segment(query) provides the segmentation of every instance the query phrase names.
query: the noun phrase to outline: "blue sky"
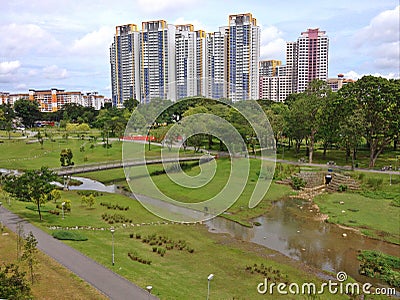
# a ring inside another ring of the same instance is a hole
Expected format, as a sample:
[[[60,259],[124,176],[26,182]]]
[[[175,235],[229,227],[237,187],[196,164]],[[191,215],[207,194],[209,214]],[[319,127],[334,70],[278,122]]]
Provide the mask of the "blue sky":
[[[216,31],[219,26],[227,25],[229,14],[251,12],[261,27],[261,59],[276,59],[285,60],[285,41],[296,41],[302,31],[312,28],[319,28],[325,31],[330,38],[329,65],[329,78],[343,72],[347,78],[358,78],[366,74],[378,75],[390,78],[399,78],[400,61],[399,24],[400,7],[398,1],[389,0],[369,1],[364,0],[306,1],[290,0],[286,1],[226,0],[217,1],[205,0],[123,0],[109,1],[105,0],[1,0],[0,25],[0,91],[17,92],[26,92],[30,89],[38,89],[59,88],[71,91],[97,91],[107,97],[111,97],[110,82],[109,49],[117,25],[132,23],[136,24],[141,28],[142,21],[163,19],[172,24],[193,23],[196,30]]]

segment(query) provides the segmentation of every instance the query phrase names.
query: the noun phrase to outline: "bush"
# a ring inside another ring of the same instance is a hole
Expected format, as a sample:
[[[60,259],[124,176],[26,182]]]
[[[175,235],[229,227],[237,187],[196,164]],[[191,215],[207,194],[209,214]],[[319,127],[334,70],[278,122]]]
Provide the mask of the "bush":
[[[57,239],[62,240],[83,241],[89,240],[88,239],[88,238],[80,233],[75,231],[67,231],[61,230],[63,231],[56,231],[52,233],[52,236]]]
[[[291,176],[292,184],[293,189],[298,190],[299,190],[304,187],[305,187],[306,183],[302,178],[295,176]]]
[[[375,190],[380,188],[381,187],[383,183],[383,179],[381,178],[368,178],[367,183],[368,186]]]
[[[343,192],[347,191],[348,187],[347,185],[341,184],[340,184],[338,188],[338,189],[339,192]]]

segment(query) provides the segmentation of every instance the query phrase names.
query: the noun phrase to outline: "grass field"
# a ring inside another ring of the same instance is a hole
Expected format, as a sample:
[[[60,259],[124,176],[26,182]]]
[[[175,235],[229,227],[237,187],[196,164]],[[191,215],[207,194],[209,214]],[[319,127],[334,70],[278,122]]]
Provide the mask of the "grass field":
[[[224,214],[224,217],[235,221],[247,226],[251,225],[250,220],[267,212],[273,202],[292,193],[292,189],[288,186],[280,185],[272,183],[267,192],[258,206],[252,209],[248,208],[250,197],[259,176],[258,174],[259,160],[250,159],[250,171],[248,180],[243,192],[235,203],[228,209],[228,214]],[[152,180],[162,192],[176,200],[186,203],[193,203],[203,201],[211,198],[220,192],[221,188],[225,185],[229,174],[231,165],[229,159],[218,159],[216,173],[211,182],[200,188],[194,189],[184,187],[175,183],[165,174],[152,176]],[[114,183],[123,186],[127,186],[124,173],[121,168],[116,170],[104,171],[88,173],[82,175],[102,182],[106,184]],[[136,172],[134,177],[130,182],[132,186],[138,186],[140,193],[150,196],[152,196],[145,187],[145,179],[140,176],[143,175]],[[185,172],[191,176],[196,176],[199,172],[200,167],[196,166]],[[149,165],[149,173],[162,169],[162,166],[156,165]]]
[[[44,299],[48,300],[59,299],[79,299],[83,300],[90,299],[108,299],[95,289],[59,264],[55,261],[43,253],[39,251],[37,255],[39,263],[35,272],[35,279],[34,283],[31,287],[32,293],[35,299]],[[15,263],[16,261],[16,235],[6,228],[4,231],[7,235],[0,235],[0,264]],[[22,268],[26,271],[26,267],[21,263]],[[30,279],[27,274],[27,279]]]
[[[187,299],[190,294],[190,299],[205,299],[207,291],[207,276],[211,273],[215,274],[211,287],[210,299],[263,299],[268,298],[275,299],[276,295],[258,295],[257,290],[257,285],[264,280],[264,275],[246,270],[246,267],[256,264],[271,268],[270,273],[271,278],[301,283],[311,281],[318,283],[322,282],[308,268],[304,268],[300,263],[292,261],[263,247],[234,240],[227,236],[209,233],[204,225],[159,224],[160,219],[147,212],[139,203],[127,197],[116,194],[105,194],[96,198],[96,203],[94,208],[81,207],[80,196],[75,192],[62,192],[62,201],[69,199],[72,203],[71,213],[66,214],[64,221],[60,215],[44,213],[44,221],[40,222],[36,211],[26,209],[27,203],[13,201],[11,205],[12,210],[51,234],[50,226],[72,227],[77,226],[91,226],[97,228],[102,228],[106,230],[79,230],[89,239],[84,242],[64,241],[73,247],[142,287],[153,285],[153,293],[163,299]],[[152,251],[152,246],[142,242],[144,236],[155,235],[164,237],[174,242],[183,241],[195,251],[193,253],[175,249],[166,251],[166,255],[162,256]],[[124,215],[140,226],[130,226],[126,228],[120,224],[108,224],[100,218],[103,213]],[[109,230],[110,226],[115,226],[116,230],[114,235],[115,245],[115,267],[111,263],[111,234]],[[125,211],[113,210],[100,205],[100,202],[108,202],[122,206],[129,206],[129,210]],[[128,256],[129,251],[142,259],[151,260],[150,265],[131,260]],[[47,209],[56,209],[54,203],[49,202],[42,208]],[[332,296],[332,299],[343,299],[343,296]],[[142,239],[136,239],[136,234],[140,234]],[[297,299],[303,298],[294,296],[288,298]],[[132,239],[129,234],[135,234]],[[276,275],[278,269],[280,276]],[[280,298],[289,299],[283,296]]]

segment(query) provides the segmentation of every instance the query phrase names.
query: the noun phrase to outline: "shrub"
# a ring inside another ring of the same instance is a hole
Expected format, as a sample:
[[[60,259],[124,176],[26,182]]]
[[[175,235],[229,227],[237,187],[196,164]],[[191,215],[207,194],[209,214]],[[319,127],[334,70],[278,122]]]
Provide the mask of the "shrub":
[[[368,186],[375,190],[380,188],[381,187],[383,183],[383,179],[381,178],[368,178],[367,183]]]
[[[338,188],[338,189],[339,192],[343,192],[347,191],[348,187],[347,185],[341,184],[340,184]]]
[[[56,231],[52,233],[52,236],[57,239],[62,240],[83,241],[89,240],[88,239],[88,238],[82,234],[78,232],[74,231],[66,231],[62,230],[60,231]]]
[[[292,184],[293,189],[298,190],[299,190],[304,187],[305,187],[306,183],[302,178],[295,176],[291,176]]]

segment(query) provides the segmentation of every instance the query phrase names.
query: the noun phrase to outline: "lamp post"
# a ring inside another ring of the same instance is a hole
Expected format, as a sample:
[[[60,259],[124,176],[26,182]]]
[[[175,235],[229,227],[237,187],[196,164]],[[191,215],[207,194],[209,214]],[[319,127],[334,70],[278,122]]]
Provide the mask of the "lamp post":
[[[390,187],[392,184],[392,165],[389,166],[390,178]]]
[[[65,202],[62,202],[61,206],[62,204],[62,219],[64,219],[64,214]]]
[[[153,287],[151,285],[147,285],[149,286],[146,286],[146,288],[149,294],[148,295],[148,299],[150,299],[150,295]]]
[[[115,229],[112,227],[110,230],[110,231],[112,235],[112,265],[114,266],[115,261],[114,260],[114,235]]]
[[[208,277],[208,289],[207,296],[207,300],[209,300],[210,288],[210,281],[213,279],[214,275],[215,274],[210,274]]]

